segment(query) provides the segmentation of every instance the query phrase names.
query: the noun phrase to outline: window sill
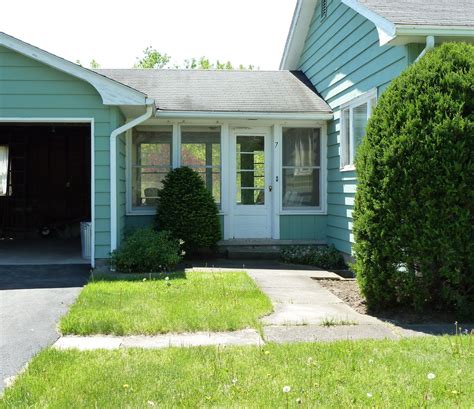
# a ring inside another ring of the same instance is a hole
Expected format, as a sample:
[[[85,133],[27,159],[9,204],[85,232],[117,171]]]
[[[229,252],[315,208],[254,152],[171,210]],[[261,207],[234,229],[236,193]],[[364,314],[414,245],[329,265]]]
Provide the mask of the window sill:
[[[143,216],[152,215],[156,215],[156,210],[131,210],[133,211],[128,211],[126,212],[126,216]]]
[[[133,211],[128,211],[126,212],[126,216],[152,216],[156,215],[156,211],[154,210],[137,210]],[[219,212],[218,215],[221,216],[225,216],[228,214],[224,212]]]
[[[341,173],[342,172],[352,172],[356,170],[354,169],[356,169],[354,165],[347,165],[339,169]]]
[[[313,210],[309,209],[305,210],[301,209],[303,210],[281,210],[278,214],[282,216],[289,215],[327,215],[327,211],[323,210]]]

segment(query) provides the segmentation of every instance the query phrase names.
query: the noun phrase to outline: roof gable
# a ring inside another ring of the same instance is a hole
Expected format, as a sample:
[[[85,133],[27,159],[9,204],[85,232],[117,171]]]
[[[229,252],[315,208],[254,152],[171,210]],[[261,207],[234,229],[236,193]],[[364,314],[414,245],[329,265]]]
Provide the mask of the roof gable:
[[[81,66],[59,57],[4,33],[0,32],[0,45],[59,70],[84,81],[92,85],[100,95],[104,104],[109,105],[129,106],[150,104],[151,100],[145,94],[126,85],[120,83]]]
[[[338,0],[372,22],[376,26],[379,36],[380,46],[389,43],[395,45],[413,43],[424,43],[427,36],[436,36],[436,42],[449,41],[474,41],[474,0],[342,0]],[[280,65],[280,69],[298,69],[297,65],[304,46],[305,40],[311,24],[314,12],[318,5],[320,0],[297,0],[295,10]]]

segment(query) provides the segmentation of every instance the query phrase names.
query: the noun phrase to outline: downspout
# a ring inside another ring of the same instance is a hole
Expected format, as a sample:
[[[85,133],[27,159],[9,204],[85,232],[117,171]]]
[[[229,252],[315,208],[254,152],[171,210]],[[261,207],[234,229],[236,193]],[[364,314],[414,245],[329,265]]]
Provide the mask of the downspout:
[[[424,56],[428,50],[434,48],[435,44],[435,40],[434,36],[427,36],[426,39],[426,45],[425,47],[415,61],[416,62]]]
[[[146,99],[146,113],[112,131],[110,138],[110,216],[111,252],[117,248],[117,172],[117,164],[116,160],[117,150],[117,136],[147,120],[155,113],[155,104],[153,100]]]

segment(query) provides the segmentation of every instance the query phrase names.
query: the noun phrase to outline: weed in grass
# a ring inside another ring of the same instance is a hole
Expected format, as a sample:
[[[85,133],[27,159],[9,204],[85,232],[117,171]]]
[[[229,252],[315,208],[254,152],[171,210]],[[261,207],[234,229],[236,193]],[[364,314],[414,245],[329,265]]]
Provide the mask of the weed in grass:
[[[341,319],[328,318],[324,318],[320,325],[325,327],[342,326],[348,326],[355,325],[359,324],[356,321]]]
[[[286,408],[290,407],[289,406],[289,394],[291,391],[291,387],[289,386],[284,386],[282,390],[286,397]]]
[[[474,346],[473,342],[474,336],[474,328],[469,333],[469,330],[461,328],[458,324],[458,322],[455,322],[455,334],[450,340],[451,351],[453,356],[466,358],[474,355]]]

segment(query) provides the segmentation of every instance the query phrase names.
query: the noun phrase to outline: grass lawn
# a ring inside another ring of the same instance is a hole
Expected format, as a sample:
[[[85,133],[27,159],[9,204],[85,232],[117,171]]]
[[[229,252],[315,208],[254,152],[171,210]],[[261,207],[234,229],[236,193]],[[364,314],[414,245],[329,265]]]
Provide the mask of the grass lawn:
[[[217,273],[190,272],[185,275],[172,277],[168,282],[163,279],[129,278],[111,279],[99,278],[87,284],[70,310],[60,321],[60,329],[63,334],[87,335],[92,334],[113,334],[117,335],[148,334],[208,330],[216,331],[235,330],[250,327],[257,328],[260,324],[258,318],[272,311],[272,304],[245,272]]]
[[[176,348],[161,350],[134,349],[109,351],[68,351],[46,350],[39,354],[11,388],[7,389],[0,407],[11,408],[37,407],[60,408],[96,408],[205,407],[335,407],[339,408],[364,407],[402,408],[415,407],[455,407],[474,408],[474,360],[472,337],[464,336],[460,354],[450,343],[462,341],[453,337],[431,337],[390,341],[368,341],[278,345],[270,344],[263,347],[193,348]],[[282,393],[285,386],[292,388],[288,394]],[[434,374],[434,379],[429,379],[428,374]]]

